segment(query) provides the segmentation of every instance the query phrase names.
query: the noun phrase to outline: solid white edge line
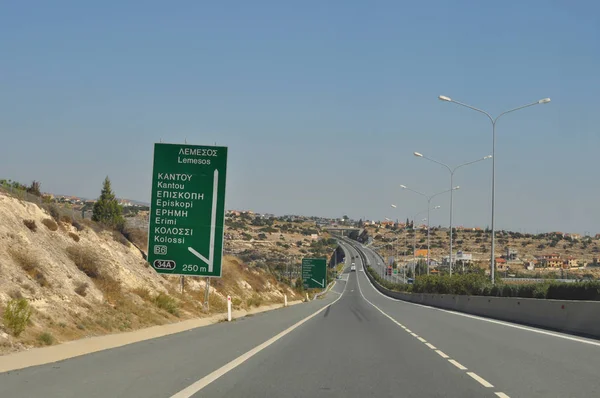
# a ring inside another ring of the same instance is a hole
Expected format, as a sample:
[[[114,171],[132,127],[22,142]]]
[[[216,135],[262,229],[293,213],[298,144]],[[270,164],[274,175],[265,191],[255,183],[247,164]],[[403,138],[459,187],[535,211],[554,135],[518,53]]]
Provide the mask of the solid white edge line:
[[[435,346],[430,343],[425,343],[429,348],[434,350],[437,349]]]
[[[442,358],[447,359],[450,357],[442,351],[438,349],[439,350],[435,350],[436,353],[442,357]]]
[[[502,392],[496,392],[495,395],[501,398],[510,398],[510,397]]]
[[[476,374],[477,373],[471,372],[466,372],[468,375],[477,381],[482,385],[487,388],[491,388],[494,386],[486,380]]]
[[[467,370],[467,368],[455,360],[453,359],[448,359],[449,362],[461,370]]]
[[[230,371],[234,369],[258,353],[271,345],[303,324],[316,316],[341,299],[346,287],[337,299],[308,316],[257,346],[205,376],[195,382],[184,389],[171,396],[171,398],[188,398],[194,395],[213,382]]]
[[[549,331],[532,327],[524,326],[508,322],[465,313],[434,307],[394,298],[387,296],[379,291],[373,284],[369,278],[364,275],[373,288],[373,290],[388,300],[400,302],[420,307],[426,308],[473,319],[496,324],[522,330],[536,333],[568,340],[600,347],[600,342],[596,341],[588,340],[572,336]]]

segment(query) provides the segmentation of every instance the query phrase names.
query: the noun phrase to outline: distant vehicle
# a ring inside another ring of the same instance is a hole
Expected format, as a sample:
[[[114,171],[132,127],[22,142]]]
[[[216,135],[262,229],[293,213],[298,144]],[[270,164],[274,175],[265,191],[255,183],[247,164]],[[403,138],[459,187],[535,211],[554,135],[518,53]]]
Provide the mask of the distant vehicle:
[[[351,271],[356,271],[356,269],[355,265],[352,265],[351,267]]]
[[[414,284],[414,279],[412,278],[407,278],[407,283],[410,284]]]
[[[386,270],[386,275],[392,275],[393,271],[392,267],[390,266],[388,266]]]
[[[352,262],[352,266],[355,266],[355,264],[356,263]]]

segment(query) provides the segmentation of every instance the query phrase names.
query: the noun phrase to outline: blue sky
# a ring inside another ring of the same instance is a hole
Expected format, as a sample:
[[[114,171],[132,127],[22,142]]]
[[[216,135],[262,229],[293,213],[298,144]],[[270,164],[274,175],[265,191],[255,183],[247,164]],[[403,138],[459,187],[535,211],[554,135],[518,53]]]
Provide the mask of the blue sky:
[[[495,113],[550,96],[553,102],[508,115],[497,123],[497,227],[532,232],[549,230],[600,233],[598,166],[600,135],[596,115],[600,106],[600,4],[593,1],[519,1],[497,2],[467,1],[230,1],[210,2],[122,1],[89,2],[58,1],[3,2],[0,8],[0,177],[28,182],[40,179],[44,190],[96,198],[104,176],[109,175],[118,196],[149,201],[153,143],[159,141],[225,145],[229,147],[227,207],[274,213],[404,219],[427,207],[422,198],[399,188],[400,183],[430,194],[449,188],[449,177],[440,166],[412,156],[414,150],[452,165],[491,154],[491,125],[484,115],[436,99],[440,93]],[[455,225],[489,226],[491,161],[459,170],[454,183],[462,187],[455,195]],[[441,196],[432,204],[443,206],[431,219],[433,224],[448,224],[448,197]],[[394,213],[389,203],[399,205]]]

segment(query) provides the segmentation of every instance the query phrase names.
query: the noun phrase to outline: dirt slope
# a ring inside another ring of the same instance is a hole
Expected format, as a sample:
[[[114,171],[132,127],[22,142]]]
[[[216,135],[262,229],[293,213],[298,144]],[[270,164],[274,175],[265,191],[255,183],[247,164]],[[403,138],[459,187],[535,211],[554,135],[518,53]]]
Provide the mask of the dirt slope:
[[[140,252],[117,232],[104,230],[94,223],[82,225],[65,220],[58,222],[37,205],[0,194],[0,313],[4,314],[9,300],[25,298],[32,306],[32,316],[24,332],[18,338],[4,319],[0,319],[0,354],[38,345],[52,344],[82,337],[129,330],[206,315],[208,311],[202,307],[205,282],[196,278],[186,278],[185,294],[181,295],[178,277],[164,277],[157,274],[144,260]],[[249,268],[237,258],[229,256],[225,258],[223,278],[212,280],[210,300],[211,312],[225,311],[227,294],[232,295],[234,307],[241,309],[268,303],[281,302],[284,294],[291,300],[299,298],[289,287],[277,283],[273,276],[260,269]]]

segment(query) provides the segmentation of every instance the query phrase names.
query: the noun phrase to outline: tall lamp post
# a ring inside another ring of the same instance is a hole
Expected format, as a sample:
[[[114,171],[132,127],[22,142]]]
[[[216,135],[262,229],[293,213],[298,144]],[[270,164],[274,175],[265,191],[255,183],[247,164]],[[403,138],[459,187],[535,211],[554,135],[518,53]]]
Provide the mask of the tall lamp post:
[[[428,210],[426,210],[416,214],[412,217],[413,227],[412,225],[413,233],[413,277],[415,273],[416,263],[416,229],[414,224],[415,222],[416,217],[420,215],[428,212]],[[440,208],[442,206],[436,206],[431,210],[435,210]],[[427,218],[425,218],[421,220],[422,222],[427,221]]]
[[[464,163],[453,168],[443,163],[428,157],[418,152],[413,152],[414,156],[426,159],[430,161],[446,167],[450,173],[450,187],[453,188],[453,178],[454,174],[459,168],[479,162],[490,158],[493,156],[489,155],[484,157],[476,160]],[[451,188],[450,193],[450,218],[449,222],[450,226],[450,235],[449,258],[449,272],[452,277],[452,271],[453,241],[453,191]]]
[[[492,149],[492,193],[491,206],[492,210],[491,221],[491,257],[490,268],[491,282],[495,284],[495,225],[494,221],[495,215],[495,164],[496,156],[495,152],[496,132],[496,124],[499,118],[506,114],[519,110],[540,104],[545,104],[551,102],[551,98],[544,98],[534,102],[503,112],[494,118],[487,112],[464,103],[452,99],[446,96],[441,95],[437,98],[443,101],[455,103],[456,104],[481,113],[487,116],[492,124],[492,132],[493,136]]]
[[[427,219],[427,270],[428,276],[430,269],[430,218],[431,200],[435,197],[442,194],[456,190],[460,188],[459,186],[431,195],[427,195],[421,192],[411,189],[404,185],[400,185],[401,189],[405,189],[423,196],[427,199],[428,205],[427,214],[428,212]]]

